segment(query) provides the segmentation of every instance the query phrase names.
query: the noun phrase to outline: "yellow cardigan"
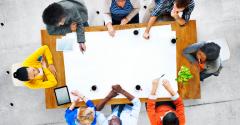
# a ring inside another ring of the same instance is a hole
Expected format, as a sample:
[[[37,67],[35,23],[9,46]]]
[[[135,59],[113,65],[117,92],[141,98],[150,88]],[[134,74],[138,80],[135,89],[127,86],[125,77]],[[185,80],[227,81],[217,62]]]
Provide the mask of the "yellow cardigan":
[[[46,88],[50,88],[56,86],[57,84],[57,82],[54,76],[49,70],[48,68],[43,68],[43,73],[46,77],[47,79],[48,80],[44,81],[44,76],[38,76],[36,77],[32,80],[25,82],[24,83],[25,86],[32,89]],[[45,45],[41,47],[32,54],[23,62],[22,66],[27,67],[42,68],[41,62],[37,59],[41,56],[47,57],[46,58],[48,65],[53,64],[52,55],[47,45]]]

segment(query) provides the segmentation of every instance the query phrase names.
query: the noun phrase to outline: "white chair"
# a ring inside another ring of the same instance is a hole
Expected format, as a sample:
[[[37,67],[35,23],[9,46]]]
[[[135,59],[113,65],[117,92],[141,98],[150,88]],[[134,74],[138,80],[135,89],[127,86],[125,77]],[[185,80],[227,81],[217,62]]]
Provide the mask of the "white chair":
[[[18,68],[22,67],[21,63],[16,63],[12,65],[11,68],[11,75],[13,84],[18,87],[21,86],[23,87],[24,86],[24,82],[19,80],[15,78],[14,78],[13,74]]]
[[[226,61],[226,60],[230,59],[230,50],[227,42],[226,39],[222,38],[219,39],[209,40],[206,42],[213,42],[217,44],[221,47],[220,53],[220,57],[222,61]]]

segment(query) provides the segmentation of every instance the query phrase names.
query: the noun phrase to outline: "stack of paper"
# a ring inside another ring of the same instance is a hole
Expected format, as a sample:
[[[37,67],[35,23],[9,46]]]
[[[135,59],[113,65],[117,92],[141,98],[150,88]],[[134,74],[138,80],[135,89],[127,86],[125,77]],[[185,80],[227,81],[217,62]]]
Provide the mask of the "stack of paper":
[[[57,39],[56,42],[56,51],[69,51],[73,50],[73,43],[77,41],[76,38],[76,33],[70,33],[60,39]]]

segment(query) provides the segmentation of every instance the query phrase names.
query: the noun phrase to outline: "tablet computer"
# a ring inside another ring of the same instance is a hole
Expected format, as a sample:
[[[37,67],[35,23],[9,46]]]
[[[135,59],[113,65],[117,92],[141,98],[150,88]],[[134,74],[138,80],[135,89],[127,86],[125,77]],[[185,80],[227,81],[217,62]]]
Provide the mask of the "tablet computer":
[[[57,103],[58,106],[66,104],[71,103],[71,102],[68,89],[67,86],[62,86],[64,87],[59,87],[54,89],[56,99]]]

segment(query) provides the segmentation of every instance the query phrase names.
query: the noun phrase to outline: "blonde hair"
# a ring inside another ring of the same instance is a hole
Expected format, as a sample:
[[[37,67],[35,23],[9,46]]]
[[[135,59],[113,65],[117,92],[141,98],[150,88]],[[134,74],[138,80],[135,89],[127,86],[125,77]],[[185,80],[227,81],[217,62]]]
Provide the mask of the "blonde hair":
[[[83,125],[92,123],[94,120],[94,110],[90,110],[92,109],[85,107],[81,107],[78,109],[78,111],[79,109],[77,118],[82,125],[83,123]]]

